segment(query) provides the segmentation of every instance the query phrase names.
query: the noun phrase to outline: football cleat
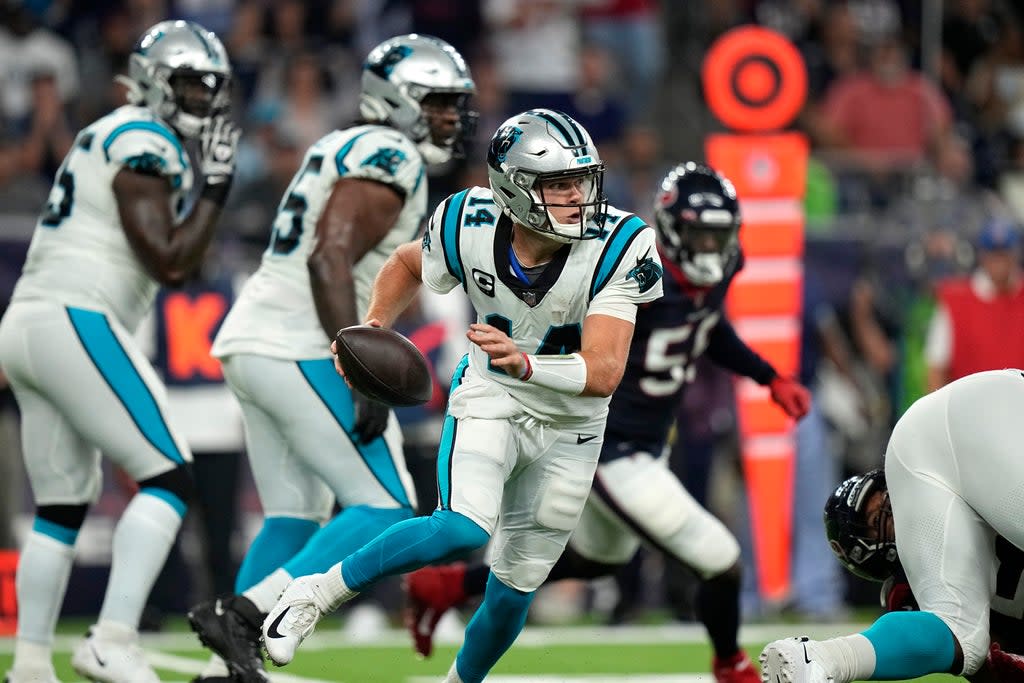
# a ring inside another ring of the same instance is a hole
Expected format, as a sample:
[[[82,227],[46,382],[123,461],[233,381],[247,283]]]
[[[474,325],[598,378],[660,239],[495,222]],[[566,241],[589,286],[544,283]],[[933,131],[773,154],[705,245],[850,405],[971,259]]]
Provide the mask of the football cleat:
[[[79,674],[91,681],[99,683],[160,683],[160,679],[147,661],[136,637],[129,640],[119,641],[99,639],[91,629],[84,640],[77,644],[74,649],[71,661],[72,668]]]
[[[412,637],[415,650],[423,657],[428,657],[432,654],[434,633],[441,618],[449,609],[461,605],[467,598],[463,588],[463,581],[466,571],[465,563],[454,563],[446,566],[428,566],[407,575],[402,584],[407,596],[408,603],[404,611],[404,622]]]
[[[834,683],[834,676],[825,669],[816,650],[817,642],[804,636],[789,638],[772,642],[765,647],[760,656],[761,676],[762,683]]]
[[[224,661],[233,677],[235,683],[266,683],[269,679],[264,667],[260,643],[260,628],[264,616],[250,600],[243,596],[230,596],[199,604],[187,613],[190,625],[204,645],[219,655]],[[210,681],[217,679],[206,678],[199,680]]]
[[[264,621],[262,630],[267,653],[276,666],[284,666],[292,660],[297,649],[304,639],[311,635],[320,619],[334,607],[324,596],[320,584],[324,574],[314,574],[295,579],[290,583]]]
[[[741,649],[733,656],[726,659],[713,658],[712,671],[716,683],[758,683],[761,678],[756,668],[745,651]]]
[[[190,683],[237,683],[238,679],[232,676],[197,676],[190,681]]]

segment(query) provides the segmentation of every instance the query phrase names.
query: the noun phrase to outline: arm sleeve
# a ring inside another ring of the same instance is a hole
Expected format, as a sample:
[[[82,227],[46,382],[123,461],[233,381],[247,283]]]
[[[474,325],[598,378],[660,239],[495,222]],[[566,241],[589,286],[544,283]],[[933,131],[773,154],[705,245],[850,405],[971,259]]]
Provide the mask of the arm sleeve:
[[[451,271],[445,253],[446,249],[443,232],[446,209],[454,198],[451,197],[440,203],[430,219],[423,237],[421,255],[422,281],[429,289],[443,295],[462,283]]]
[[[652,229],[644,225],[625,247],[624,252],[611,269],[607,283],[601,286],[591,301],[586,315],[603,314],[633,322],[636,315],[636,306],[660,298],[663,292],[662,283],[663,268],[655,244],[655,236]],[[602,279],[602,270],[606,261],[618,258],[613,250],[618,234],[609,237],[609,246],[602,258],[595,280]]]
[[[740,338],[729,320],[723,316],[715,326],[709,336],[707,354],[714,363],[738,375],[749,377],[761,385],[768,385],[777,375],[775,369]]]

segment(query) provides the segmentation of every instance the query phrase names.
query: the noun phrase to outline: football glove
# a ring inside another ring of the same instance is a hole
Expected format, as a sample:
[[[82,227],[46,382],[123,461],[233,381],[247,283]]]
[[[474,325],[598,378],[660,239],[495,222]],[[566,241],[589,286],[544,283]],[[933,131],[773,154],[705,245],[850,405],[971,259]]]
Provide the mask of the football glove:
[[[904,577],[891,576],[883,582],[880,596],[882,605],[888,612],[897,611],[914,611],[919,608],[908,581]]]
[[[235,169],[238,144],[241,131],[228,119],[221,114],[212,118],[200,135],[200,170],[204,178],[203,196],[223,204],[231,184]]]
[[[390,410],[388,406],[368,398],[353,390],[352,394],[355,417],[354,431],[359,443],[368,444],[383,434],[387,426]]]
[[[798,420],[805,416],[810,409],[811,399],[810,392],[800,383],[793,379],[777,376],[770,382],[769,387],[772,400],[790,417]]]
[[[1002,650],[997,642],[993,642],[987,655],[986,664],[991,672],[1000,683],[1024,683],[1024,657]]]

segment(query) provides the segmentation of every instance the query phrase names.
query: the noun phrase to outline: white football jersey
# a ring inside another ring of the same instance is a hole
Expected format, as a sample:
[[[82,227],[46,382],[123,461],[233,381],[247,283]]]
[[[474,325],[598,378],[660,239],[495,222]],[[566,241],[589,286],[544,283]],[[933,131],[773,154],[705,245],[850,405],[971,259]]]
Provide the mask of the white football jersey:
[[[322,328],[314,304],[306,262],[314,247],[317,224],[338,178],[370,179],[392,186],[405,197],[404,205],[394,225],[384,238],[354,266],[357,312],[361,320],[366,312],[374,277],[396,247],[415,238],[419,233],[426,211],[426,187],[424,162],[414,144],[398,130],[379,125],[363,125],[327,134],[310,148],[280,203],[269,246],[258,269],[246,283],[215,340],[212,352],[216,358],[236,353],[248,353],[289,360],[299,360],[329,357],[331,338]]]
[[[193,182],[193,174],[188,155],[175,132],[146,107],[122,106],[81,131],[58,171],[46,205],[38,221],[22,273],[11,300],[44,300],[113,314],[127,330],[133,330],[151,307],[159,285],[147,272],[129,243],[123,229],[113,188],[113,179],[123,166],[165,176],[172,185],[171,211],[180,217]]]
[[[491,324],[507,333],[525,354],[568,354],[580,350],[583,321],[588,314],[599,313],[622,317],[623,304],[639,304],[657,299],[662,293],[662,268],[655,244],[655,233],[640,217],[609,207],[601,236],[565,245],[532,285],[526,286],[511,270],[511,220],[495,205],[490,188],[473,187],[451,196],[436,209],[423,240],[422,265],[423,282],[441,294],[461,285],[470,298],[480,322]],[[543,421],[559,423],[587,421],[607,412],[608,398],[571,396],[513,378],[489,366],[489,356],[476,345],[471,345],[469,369],[450,401],[449,411],[456,417],[500,418],[525,413]]]

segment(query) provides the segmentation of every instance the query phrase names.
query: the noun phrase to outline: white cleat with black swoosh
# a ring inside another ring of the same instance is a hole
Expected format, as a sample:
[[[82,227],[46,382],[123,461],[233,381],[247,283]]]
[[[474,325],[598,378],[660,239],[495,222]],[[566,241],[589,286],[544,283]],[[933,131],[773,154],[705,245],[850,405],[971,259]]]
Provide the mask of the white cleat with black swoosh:
[[[88,680],[100,683],[160,683],[160,679],[147,661],[138,641],[137,633],[119,640],[98,638],[91,629],[86,638],[75,647],[71,662],[73,669]]]
[[[299,646],[314,630],[317,624],[324,614],[332,610],[332,606],[324,597],[320,587],[324,574],[314,574],[309,576],[296,578],[287,587],[264,621],[262,630],[265,648],[272,662],[278,666],[283,666],[291,662]]]
[[[824,668],[821,658],[817,652],[818,643],[805,636],[774,641],[765,646],[760,656],[761,677],[762,683],[834,683],[835,677]]]

